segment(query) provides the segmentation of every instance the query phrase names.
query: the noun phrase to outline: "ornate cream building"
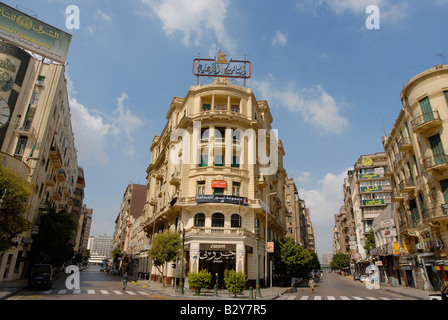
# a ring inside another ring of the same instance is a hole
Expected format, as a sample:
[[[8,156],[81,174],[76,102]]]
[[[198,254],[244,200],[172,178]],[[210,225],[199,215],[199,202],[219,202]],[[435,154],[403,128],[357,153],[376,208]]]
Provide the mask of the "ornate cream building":
[[[401,93],[402,108],[388,137],[382,139],[387,158],[388,166],[386,173],[393,181],[393,196],[394,212],[399,231],[399,243],[402,252],[395,270],[401,273],[401,282],[409,286],[425,289],[440,289],[442,281],[448,281],[448,207],[448,157],[445,149],[448,145],[448,89],[448,65],[438,65],[415,76],[405,84]]]
[[[150,149],[152,153],[151,162],[147,170],[148,190],[145,214],[145,229],[151,239],[154,234],[169,229],[176,232],[185,231],[184,262],[184,276],[190,271],[209,270],[213,275],[217,272],[222,280],[225,268],[244,272],[253,286],[257,277],[257,251],[259,260],[259,273],[262,284],[268,276],[266,242],[286,236],[286,215],[284,191],[287,176],[282,163],[284,152],[281,140],[277,140],[271,126],[273,119],[267,101],[257,101],[251,89],[231,84],[227,78],[216,78],[212,84],[192,86],[184,98],[175,97],[169,106],[166,126],[161,134],[155,136]],[[168,283],[176,275],[174,269],[168,264]],[[153,268],[152,279],[157,278],[157,270]]]

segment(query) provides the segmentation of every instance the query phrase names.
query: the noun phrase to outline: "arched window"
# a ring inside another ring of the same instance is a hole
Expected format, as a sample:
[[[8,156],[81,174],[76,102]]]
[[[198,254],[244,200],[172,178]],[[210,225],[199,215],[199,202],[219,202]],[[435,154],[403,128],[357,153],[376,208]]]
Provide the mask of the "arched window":
[[[231,227],[234,228],[240,228],[241,226],[241,216],[238,214],[232,214],[231,219]]]
[[[195,216],[194,221],[194,226],[197,227],[204,227],[205,225],[205,214],[201,213],[197,213]]]
[[[225,220],[224,214],[220,213],[214,213],[212,216],[212,227],[224,227],[224,218]]]

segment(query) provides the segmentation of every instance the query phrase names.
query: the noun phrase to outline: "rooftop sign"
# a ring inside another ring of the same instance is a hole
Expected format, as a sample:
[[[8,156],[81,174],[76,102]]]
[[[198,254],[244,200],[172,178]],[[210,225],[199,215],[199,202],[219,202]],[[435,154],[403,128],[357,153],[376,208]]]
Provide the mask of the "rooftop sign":
[[[206,59],[198,58],[194,60],[193,71],[193,75],[198,77],[202,76],[209,77],[218,77],[235,78],[239,78],[246,79],[251,78],[251,62],[244,60],[226,60],[225,55],[219,50],[218,59]]]
[[[0,38],[5,41],[17,46],[24,48],[44,57],[61,63],[65,63],[72,36],[67,33],[49,25],[39,20],[0,2]]]

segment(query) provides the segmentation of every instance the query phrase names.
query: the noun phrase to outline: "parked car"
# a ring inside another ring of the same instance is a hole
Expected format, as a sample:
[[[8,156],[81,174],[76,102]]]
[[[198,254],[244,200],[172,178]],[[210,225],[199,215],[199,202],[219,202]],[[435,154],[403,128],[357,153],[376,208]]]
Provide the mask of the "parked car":
[[[35,265],[34,265],[30,276],[28,280],[28,287],[31,288],[43,288],[50,289],[52,285],[53,267],[49,264],[37,264]]]
[[[355,274],[354,273],[353,280],[358,280],[359,281],[361,277],[361,275],[359,274]]]
[[[369,276],[367,275],[361,275],[360,277],[360,281],[362,282],[366,282],[370,281]]]

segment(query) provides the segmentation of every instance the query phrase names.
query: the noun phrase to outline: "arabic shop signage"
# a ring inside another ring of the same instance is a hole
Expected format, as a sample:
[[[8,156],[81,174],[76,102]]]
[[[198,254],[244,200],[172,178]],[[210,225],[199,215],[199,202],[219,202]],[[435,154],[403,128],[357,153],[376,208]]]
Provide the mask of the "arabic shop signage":
[[[383,199],[372,199],[370,200],[362,200],[362,204],[365,206],[370,206],[383,205],[385,204],[385,200]]]
[[[240,78],[246,79],[251,78],[251,62],[244,60],[236,60],[230,59],[230,61],[226,60],[225,55],[219,50],[218,59],[206,59],[198,58],[194,60],[193,69],[193,74],[198,77],[200,76],[213,77]]]
[[[361,187],[360,190],[362,192],[367,192],[380,191],[384,190],[382,188],[382,186],[368,186],[366,187]]]
[[[65,63],[72,36],[67,33],[49,25],[35,18],[2,3],[0,3],[0,38],[7,42],[32,51],[40,55],[61,63]]]
[[[197,195],[196,198],[196,202],[199,203],[222,203],[237,204],[246,206],[248,205],[248,201],[247,197],[243,197],[224,195]]]
[[[223,189],[227,188],[227,184],[226,181],[220,180],[212,180],[212,188],[225,188]]]
[[[380,174],[370,173],[361,173],[363,174],[359,174],[359,179],[361,180],[376,179],[381,177]]]

